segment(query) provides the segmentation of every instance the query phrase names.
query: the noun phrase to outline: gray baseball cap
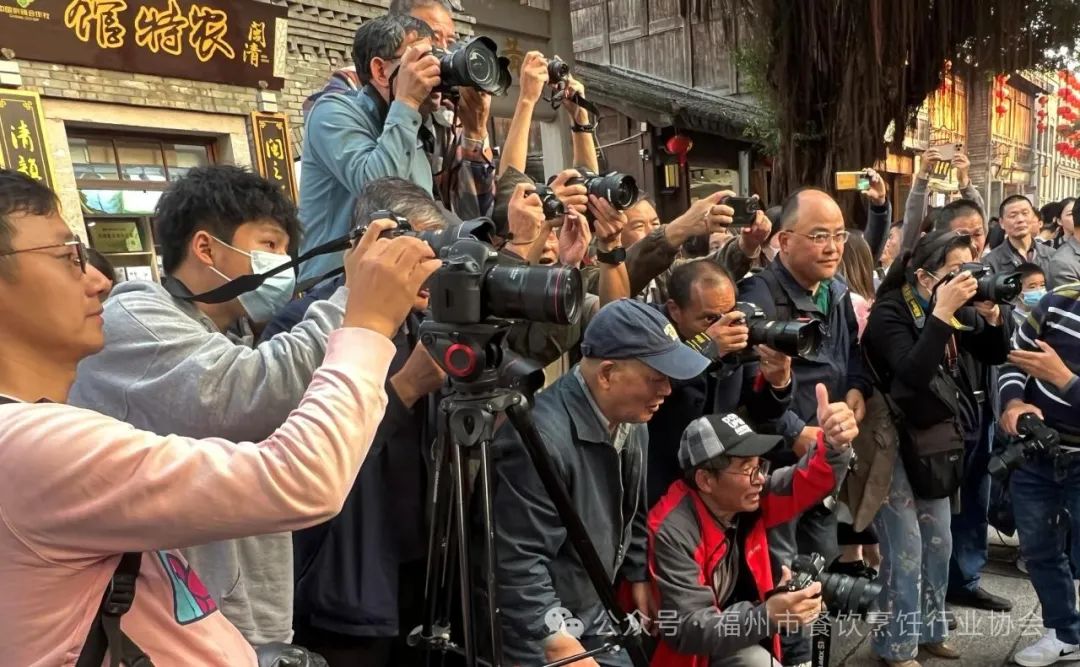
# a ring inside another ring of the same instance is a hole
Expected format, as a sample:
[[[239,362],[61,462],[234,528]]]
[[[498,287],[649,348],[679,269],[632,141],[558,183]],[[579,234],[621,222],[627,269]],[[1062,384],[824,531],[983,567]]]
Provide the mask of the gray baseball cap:
[[[684,471],[689,471],[719,456],[749,457],[760,456],[769,452],[783,442],[783,436],[757,434],[737,414],[727,413],[704,416],[691,422],[684,431],[681,438],[678,456],[680,465]]]
[[[697,377],[706,370],[710,363],[708,359],[682,342],[673,324],[657,309],[635,300],[624,298],[605,305],[591,320],[584,335],[581,347],[584,357],[600,359],[637,359],[667,377],[678,380],[687,380]]]

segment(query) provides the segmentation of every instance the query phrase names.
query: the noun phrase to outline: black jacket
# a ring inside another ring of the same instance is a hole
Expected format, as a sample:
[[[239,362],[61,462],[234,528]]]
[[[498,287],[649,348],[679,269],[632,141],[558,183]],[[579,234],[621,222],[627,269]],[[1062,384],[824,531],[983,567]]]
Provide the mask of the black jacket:
[[[606,615],[527,452],[514,429],[508,425],[499,430],[494,447],[495,573],[507,664],[533,665],[545,662],[541,643],[555,631],[546,618],[551,610],[561,607],[571,611],[584,625],[582,640],[587,643],[604,629]],[[543,441],[612,582],[619,575],[631,582],[646,581],[645,468],[648,434],[644,424],[632,424],[620,452],[613,446],[610,435],[591,405],[576,372],[569,372],[537,396],[532,415]]]
[[[740,407],[746,408],[751,425],[777,420],[789,408],[794,381],[787,388],[775,392],[759,375],[759,365],[756,360],[746,363],[725,363],[709,369],[698,377],[685,381],[670,380],[672,391],[648,423],[649,440],[648,465],[648,506],[652,507],[667,491],[671,484],[682,477],[677,455],[682,434],[691,421],[704,415],[736,411]],[[666,305],[653,305],[670,319]]]
[[[918,323],[901,291],[895,290],[881,295],[872,308],[862,342],[867,358],[880,380],[880,387],[887,391],[903,412],[908,422],[916,428],[928,428],[956,416],[956,396],[941,397],[935,388],[940,386],[935,380],[946,357],[946,346],[951,336],[957,335],[957,366],[958,388],[966,395],[987,390],[985,372],[980,364],[997,365],[1005,362],[1009,349],[1004,327],[992,327],[971,307],[960,308],[955,318],[972,331],[958,331],[947,323],[926,312]]]
[[[433,414],[430,396],[407,409],[387,380],[388,406],[369,453],[339,515],[325,523],[294,533],[295,593],[295,622],[320,629],[358,637],[392,637],[398,635],[398,573],[400,564],[425,557],[425,463],[434,429],[429,416]],[[401,369],[414,347],[419,318],[413,314],[393,340],[397,350],[389,370],[388,379]]]
[[[739,282],[739,300],[759,305],[769,319],[790,319],[807,318],[821,321],[825,328],[824,340],[818,352],[807,359],[793,358],[792,371],[796,384],[791,408],[777,423],[777,432],[792,442],[806,425],[815,424],[817,405],[815,384],[824,383],[832,400],[842,400],[849,389],[860,389],[867,398],[872,390],[872,384],[863,367],[859,345],[858,328],[847,285],[838,277],[831,282],[829,313],[822,313],[809,293],[792,276],[777,257],[765,270]],[[775,282],[778,294],[770,288],[770,279]]]

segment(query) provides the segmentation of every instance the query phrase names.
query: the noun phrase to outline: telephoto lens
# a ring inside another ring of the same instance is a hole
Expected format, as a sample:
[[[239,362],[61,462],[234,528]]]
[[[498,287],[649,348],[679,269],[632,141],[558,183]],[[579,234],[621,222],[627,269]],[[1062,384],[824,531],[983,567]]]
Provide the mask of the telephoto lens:
[[[865,615],[882,590],[882,584],[866,577],[857,577],[824,571],[825,563],[824,558],[817,553],[797,555],[793,560],[791,566],[792,577],[785,588],[790,591],[800,590],[807,587],[814,581],[821,581],[823,602],[830,611],[843,614],[860,616]]]
[[[808,358],[814,355],[821,346],[824,336],[823,324],[816,320],[804,321],[771,321],[756,304],[744,302],[735,303],[735,309],[745,314],[745,323],[749,330],[747,347],[763,344],[790,357]]]
[[[490,268],[483,282],[483,298],[490,316],[500,318],[559,324],[568,324],[578,321],[583,294],[583,286],[579,270],[565,267],[513,266],[496,265]]]
[[[497,96],[505,94],[511,85],[511,78],[508,58],[497,56],[497,45],[490,37],[478,36],[448,50],[435,48],[430,52],[439,60],[441,82],[434,92],[450,92],[459,87],[471,87]]]

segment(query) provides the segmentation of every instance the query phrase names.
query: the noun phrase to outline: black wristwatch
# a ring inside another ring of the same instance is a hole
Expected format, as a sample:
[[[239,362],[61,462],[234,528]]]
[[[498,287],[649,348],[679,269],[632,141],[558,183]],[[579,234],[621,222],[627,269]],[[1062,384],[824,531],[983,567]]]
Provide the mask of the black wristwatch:
[[[596,257],[599,262],[615,266],[622,264],[626,259],[626,250],[622,247],[618,247],[610,251],[597,250]]]

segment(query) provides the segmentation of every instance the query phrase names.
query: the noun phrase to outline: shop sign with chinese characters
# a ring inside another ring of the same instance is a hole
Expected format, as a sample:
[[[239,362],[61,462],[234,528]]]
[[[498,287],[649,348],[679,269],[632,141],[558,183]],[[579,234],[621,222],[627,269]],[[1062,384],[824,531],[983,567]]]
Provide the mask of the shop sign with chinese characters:
[[[50,187],[54,185],[44,133],[44,120],[39,96],[35,92],[6,89],[0,89],[0,162],[0,166],[18,171]]]
[[[251,116],[253,134],[255,141],[258,172],[264,177],[278,185],[293,202],[298,201],[294,176],[293,161],[288,139],[288,125],[286,117],[282,114],[274,114],[254,112]]]
[[[229,84],[278,90],[283,87],[282,70],[284,57],[286,8],[252,0],[0,0],[0,47],[13,50],[15,58]]]

